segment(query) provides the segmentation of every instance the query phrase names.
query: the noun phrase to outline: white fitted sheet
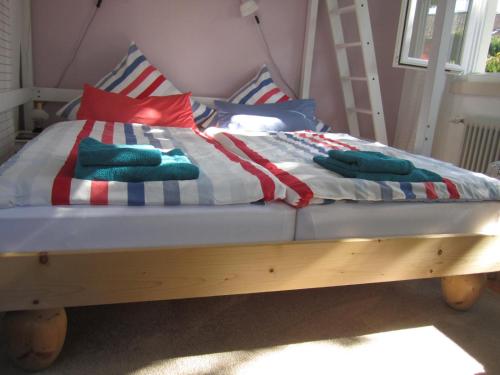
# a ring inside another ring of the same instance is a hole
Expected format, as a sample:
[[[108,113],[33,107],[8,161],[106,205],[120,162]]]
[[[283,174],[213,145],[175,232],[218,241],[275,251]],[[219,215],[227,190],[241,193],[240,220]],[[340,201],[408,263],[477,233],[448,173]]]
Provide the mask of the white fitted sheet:
[[[0,210],[0,252],[56,251],[90,249],[117,249],[121,248],[270,242],[301,240],[322,240],[344,238],[405,236],[431,234],[500,234],[500,202],[440,203],[362,203],[338,202],[330,205],[315,205],[296,210],[282,203],[274,203],[263,205],[236,205],[215,207],[199,206],[143,207],[117,206],[20,207]]]
[[[500,234],[500,202],[425,203],[415,203],[405,202],[397,203],[337,202],[330,205],[317,205],[298,209],[295,240],[322,240],[344,238],[362,238],[440,234]]]
[[[105,249],[188,245],[290,241],[294,239],[296,211],[285,204],[273,203],[264,205],[252,204],[213,207],[201,206],[141,207],[117,206],[20,207],[0,210],[0,252],[51,251],[89,249]]]

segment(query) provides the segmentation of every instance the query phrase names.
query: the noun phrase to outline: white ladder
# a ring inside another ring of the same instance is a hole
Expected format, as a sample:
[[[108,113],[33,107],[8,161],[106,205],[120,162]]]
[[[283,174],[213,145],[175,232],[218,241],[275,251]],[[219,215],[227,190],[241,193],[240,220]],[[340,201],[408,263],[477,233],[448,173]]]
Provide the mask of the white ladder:
[[[348,123],[350,134],[356,137],[360,135],[358,119],[359,114],[372,116],[375,138],[379,142],[387,144],[387,136],[378,74],[373,39],[369,12],[367,0],[354,0],[354,4],[338,8],[338,0],[326,0],[337,59],[338,67],[345,104]],[[360,41],[346,43],[344,37],[341,16],[350,13],[355,13],[360,37]],[[361,48],[364,63],[365,77],[351,77],[347,50],[351,48]],[[361,81],[366,82],[368,90],[371,107],[370,109],[358,108],[355,102],[352,83],[354,81]]]

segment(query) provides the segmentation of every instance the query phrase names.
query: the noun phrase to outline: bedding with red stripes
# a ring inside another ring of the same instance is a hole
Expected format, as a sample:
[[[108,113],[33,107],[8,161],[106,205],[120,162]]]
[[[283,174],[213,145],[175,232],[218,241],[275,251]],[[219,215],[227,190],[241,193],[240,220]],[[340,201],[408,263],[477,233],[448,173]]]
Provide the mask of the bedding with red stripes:
[[[158,205],[225,205],[280,200],[285,198],[286,188],[276,177],[265,168],[244,158],[223,147],[215,140],[195,129],[175,127],[160,127],[131,123],[116,123],[88,120],[63,122],[51,126],[0,167],[0,207],[28,206],[67,205],[81,204],[88,205],[128,205],[135,206]],[[133,183],[84,180],[74,178],[79,142],[86,137],[91,137],[105,143],[124,144],[146,144],[166,151],[179,147],[200,170],[200,176],[197,180],[137,182]]]
[[[131,43],[126,56],[116,67],[116,68],[96,83],[95,87],[105,91],[125,95],[132,98],[143,99],[152,96],[164,96],[180,94],[181,92],[156,68],[151,64],[139,49],[135,43]],[[195,100],[191,99],[194,121],[199,125],[206,121],[214,112],[214,110]],[[76,120],[82,97],[78,97],[63,106],[56,114],[67,120]]]
[[[361,140],[346,134],[330,133],[317,133],[308,131],[292,132],[248,133],[241,131],[227,131],[226,129],[210,128],[205,132],[221,143],[224,147],[240,156],[265,168],[280,180],[287,188],[286,201],[296,207],[303,207],[309,204],[318,204],[333,200],[374,201],[469,201],[500,200],[500,181],[477,173],[470,172],[447,163],[430,158],[412,154],[377,143]],[[346,150],[377,151],[393,157],[409,160],[417,167],[427,169],[437,173],[443,178],[443,182],[425,182],[421,183],[372,181],[357,179],[345,178],[316,164],[313,160],[313,155],[326,155],[329,149]]]

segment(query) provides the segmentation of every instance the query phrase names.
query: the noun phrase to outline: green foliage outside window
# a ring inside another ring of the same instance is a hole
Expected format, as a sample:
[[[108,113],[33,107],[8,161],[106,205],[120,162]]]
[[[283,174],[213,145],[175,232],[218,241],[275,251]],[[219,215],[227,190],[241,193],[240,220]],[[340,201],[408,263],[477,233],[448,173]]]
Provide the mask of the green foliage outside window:
[[[488,56],[496,56],[500,51],[500,36],[493,36],[491,40],[491,44],[490,44]]]
[[[452,45],[450,57],[449,62],[455,64],[460,64],[462,48],[463,36],[463,31],[459,31],[454,33],[453,32],[452,41]]]
[[[491,73],[500,73],[500,52],[498,52],[495,56],[491,56],[487,59],[485,71]]]
[[[485,71],[491,73],[496,73],[500,72],[500,36],[493,36],[491,42],[489,49],[488,57],[486,65]]]

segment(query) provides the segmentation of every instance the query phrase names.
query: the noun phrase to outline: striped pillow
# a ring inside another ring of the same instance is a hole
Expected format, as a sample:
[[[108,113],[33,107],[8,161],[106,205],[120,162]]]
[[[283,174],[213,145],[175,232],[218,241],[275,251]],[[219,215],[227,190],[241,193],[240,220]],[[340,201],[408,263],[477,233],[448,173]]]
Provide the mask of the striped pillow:
[[[108,74],[97,83],[94,87],[110,92],[123,94],[133,98],[143,98],[151,96],[165,96],[179,94],[181,93],[159,70],[152,66],[143,54],[138,48],[135,43],[131,43],[127,54],[119,64]],[[193,114],[196,124],[202,124],[215,111],[196,101],[191,99]],[[75,120],[80,106],[81,97],[78,97],[68,103],[57,112],[57,115],[70,120]]]
[[[267,66],[263,65],[255,77],[247,83],[229,98],[227,102],[231,103],[252,105],[277,103],[292,100],[284,91],[279,88],[273,80],[270,72]],[[217,117],[215,112],[211,117],[206,120],[201,126],[203,129],[217,125]],[[329,130],[329,127],[319,120],[316,120],[316,131],[323,132]]]
[[[277,103],[290,100],[292,99],[275,84],[267,67],[264,65],[255,77],[229,98],[229,103],[243,104],[247,104],[251,105],[256,104],[262,104]]]

